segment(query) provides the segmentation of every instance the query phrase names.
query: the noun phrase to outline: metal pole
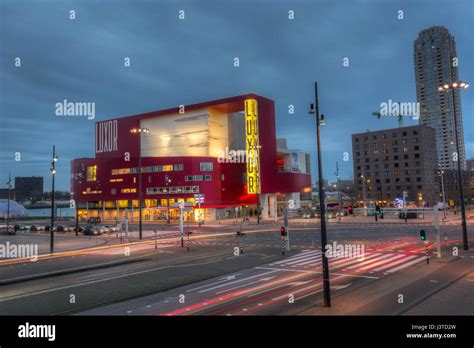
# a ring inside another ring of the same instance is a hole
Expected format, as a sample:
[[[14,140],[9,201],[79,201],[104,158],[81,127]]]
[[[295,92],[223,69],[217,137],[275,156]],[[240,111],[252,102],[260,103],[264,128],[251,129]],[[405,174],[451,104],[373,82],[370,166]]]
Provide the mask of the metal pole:
[[[78,215],[79,217],[78,210],[78,203],[79,202],[75,201],[76,218],[75,225],[76,225],[75,229],[76,233],[76,236],[78,236],[78,227],[79,229],[78,222]]]
[[[200,228],[201,224],[201,199],[199,195],[198,198],[198,207],[199,211],[198,218],[198,225]]]
[[[51,203],[51,216],[50,237],[50,253],[54,253],[54,223],[55,213],[54,209],[55,203],[55,159],[56,158],[55,151],[55,145],[53,145],[52,169],[52,182]]]
[[[142,240],[142,155],[141,151],[142,143],[142,132],[140,132],[140,137],[139,135],[140,140],[139,149],[139,195],[139,239]]]
[[[9,232],[10,214],[10,202],[11,180],[11,174],[9,171],[8,189],[7,207],[7,235]]]
[[[442,169],[440,174],[441,178],[442,191],[443,203],[443,221],[447,220],[446,219],[446,206],[445,197],[444,180],[444,172]]]
[[[287,207],[285,207],[284,210],[284,226],[286,233],[286,247],[289,252],[290,249],[290,238],[288,226],[288,214]]]
[[[326,229],[325,210],[325,201],[323,185],[322,160],[320,134],[320,116],[319,109],[318,96],[317,81],[314,85],[315,89],[315,96],[316,118],[317,147],[318,165],[319,191],[320,205],[321,219],[320,217],[321,231],[322,261],[323,265],[323,279],[324,301],[324,307],[331,307],[330,296],[329,269],[328,259],[324,251],[327,243]]]
[[[382,186],[381,181],[379,185],[380,194],[380,198],[381,202],[380,205],[381,213],[380,218],[383,219],[384,219],[383,206],[383,199]]]
[[[440,237],[439,218],[439,213],[438,208],[435,204],[434,209],[434,220],[436,237],[437,249],[437,258],[441,258],[441,244]]]
[[[184,247],[184,233],[183,216],[183,210],[180,206],[179,211],[180,209],[180,227],[181,243],[181,247]]]
[[[455,132],[456,144],[457,159],[458,171],[458,178],[459,192],[461,207],[462,230],[463,236],[463,249],[467,251],[469,248],[467,234],[467,230],[465,208],[464,195],[463,191],[462,172],[461,174],[462,168],[460,158],[459,138],[458,131],[458,127],[456,113],[455,89],[452,90],[453,107]]]
[[[257,222],[259,225],[260,221],[260,195],[258,192],[256,195],[257,203],[256,201],[257,217]]]

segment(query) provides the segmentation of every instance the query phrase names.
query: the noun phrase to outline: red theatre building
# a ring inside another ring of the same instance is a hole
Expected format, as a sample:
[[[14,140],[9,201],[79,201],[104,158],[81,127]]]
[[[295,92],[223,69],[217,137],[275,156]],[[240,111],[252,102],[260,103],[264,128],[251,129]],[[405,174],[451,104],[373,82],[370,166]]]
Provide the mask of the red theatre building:
[[[297,209],[302,201],[311,197],[310,156],[298,150],[287,150],[285,139],[276,139],[274,101],[254,94],[238,96],[158,111],[97,122],[95,126],[95,158],[81,158],[73,160],[71,166],[71,187],[72,197],[76,202],[80,219],[97,215],[106,220],[126,217],[132,220],[138,220],[140,168],[141,161],[142,211],[144,221],[163,219],[169,211],[173,219],[179,215],[179,202],[187,202],[186,219],[196,219],[200,216],[208,221],[239,216],[254,216],[259,198],[262,218],[273,218],[280,213],[283,205],[291,199]]]

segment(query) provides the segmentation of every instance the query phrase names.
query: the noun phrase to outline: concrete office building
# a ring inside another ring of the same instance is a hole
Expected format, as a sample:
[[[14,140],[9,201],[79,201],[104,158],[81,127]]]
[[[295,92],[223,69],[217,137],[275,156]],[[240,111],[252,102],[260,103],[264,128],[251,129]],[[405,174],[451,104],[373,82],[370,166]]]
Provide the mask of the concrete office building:
[[[424,126],[411,126],[356,134],[352,134],[352,141],[355,195],[361,206],[365,204],[372,207],[377,201],[386,206],[391,206],[396,198],[403,198],[403,191],[407,192],[407,201],[421,205],[431,205],[438,200],[438,187],[435,180],[435,172],[437,168],[435,129]]]

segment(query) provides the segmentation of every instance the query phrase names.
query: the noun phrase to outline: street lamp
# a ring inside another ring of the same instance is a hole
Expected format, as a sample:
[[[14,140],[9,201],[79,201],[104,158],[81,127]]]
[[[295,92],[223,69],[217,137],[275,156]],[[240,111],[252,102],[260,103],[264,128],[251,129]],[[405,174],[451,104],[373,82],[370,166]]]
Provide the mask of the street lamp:
[[[149,129],[145,128],[139,128],[141,127],[137,128],[133,128],[130,130],[132,134],[138,134],[140,138],[139,139],[139,193],[139,238],[141,241],[142,237],[142,158],[141,154],[142,138],[142,134],[149,133]]]
[[[51,203],[51,216],[50,237],[50,253],[54,253],[54,231],[55,209],[55,181],[56,167],[56,163],[58,160],[58,156],[56,156],[55,151],[55,145],[53,145],[53,150],[51,167],[50,169],[52,177],[52,182]]]
[[[311,104],[309,114],[316,116],[316,126],[317,146],[318,168],[319,188],[320,210],[321,238],[322,251],[323,277],[324,305],[326,307],[331,307],[330,296],[329,269],[328,259],[324,251],[327,243],[325,211],[325,200],[323,186],[322,162],[320,133],[320,126],[325,124],[324,119],[324,115],[320,115],[319,110],[318,95],[317,82],[314,83],[315,99],[315,104]]]
[[[8,187],[7,207],[7,234],[9,233],[9,229],[10,215],[10,200],[11,182],[11,174],[9,171],[9,178],[7,183]]]
[[[441,169],[439,169],[438,172],[438,174],[441,180],[442,193],[443,209],[443,221],[447,220],[446,219],[446,206],[445,197],[444,180],[444,171]]]
[[[441,86],[439,86],[438,91],[441,92],[447,92],[451,91],[452,96],[453,108],[453,113],[455,132],[456,147],[458,168],[458,182],[460,199],[461,207],[462,231],[463,235],[463,247],[466,252],[469,248],[467,234],[467,230],[464,198],[462,177],[461,170],[462,170],[459,157],[460,155],[459,139],[457,119],[456,114],[456,104],[455,91],[461,89],[466,89],[469,87],[469,83],[459,81],[455,82],[446,83]]]
[[[169,189],[169,185],[171,182],[171,180],[167,174],[165,177],[165,182],[167,189],[167,223],[170,224],[170,202],[169,195],[170,193]]]

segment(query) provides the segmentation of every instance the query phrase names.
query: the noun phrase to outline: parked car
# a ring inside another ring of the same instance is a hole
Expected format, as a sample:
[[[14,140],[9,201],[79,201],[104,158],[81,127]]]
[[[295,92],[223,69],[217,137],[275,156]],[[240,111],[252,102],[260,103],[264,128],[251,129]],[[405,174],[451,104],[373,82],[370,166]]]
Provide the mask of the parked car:
[[[72,230],[72,228],[66,225],[58,225],[56,229],[57,232],[68,232]]]
[[[315,218],[315,213],[313,211],[309,210],[308,211],[304,211],[302,215],[302,217],[306,219],[309,218]]]
[[[45,229],[45,227],[40,225],[31,225],[30,230],[30,231],[35,232],[44,231]]]
[[[102,233],[97,227],[93,226],[87,226],[87,227],[82,230],[84,231],[82,231],[84,235],[93,235],[91,236],[97,235],[101,235]]]
[[[17,224],[13,226],[13,229],[15,232],[20,231],[23,225],[19,225]]]
[[[50,225],[47,225],[44,227],[44,231],[49,232],[50,230]],[[57,231],[57,227],[56,224],[53,228],[53,232],[56,232]]]

